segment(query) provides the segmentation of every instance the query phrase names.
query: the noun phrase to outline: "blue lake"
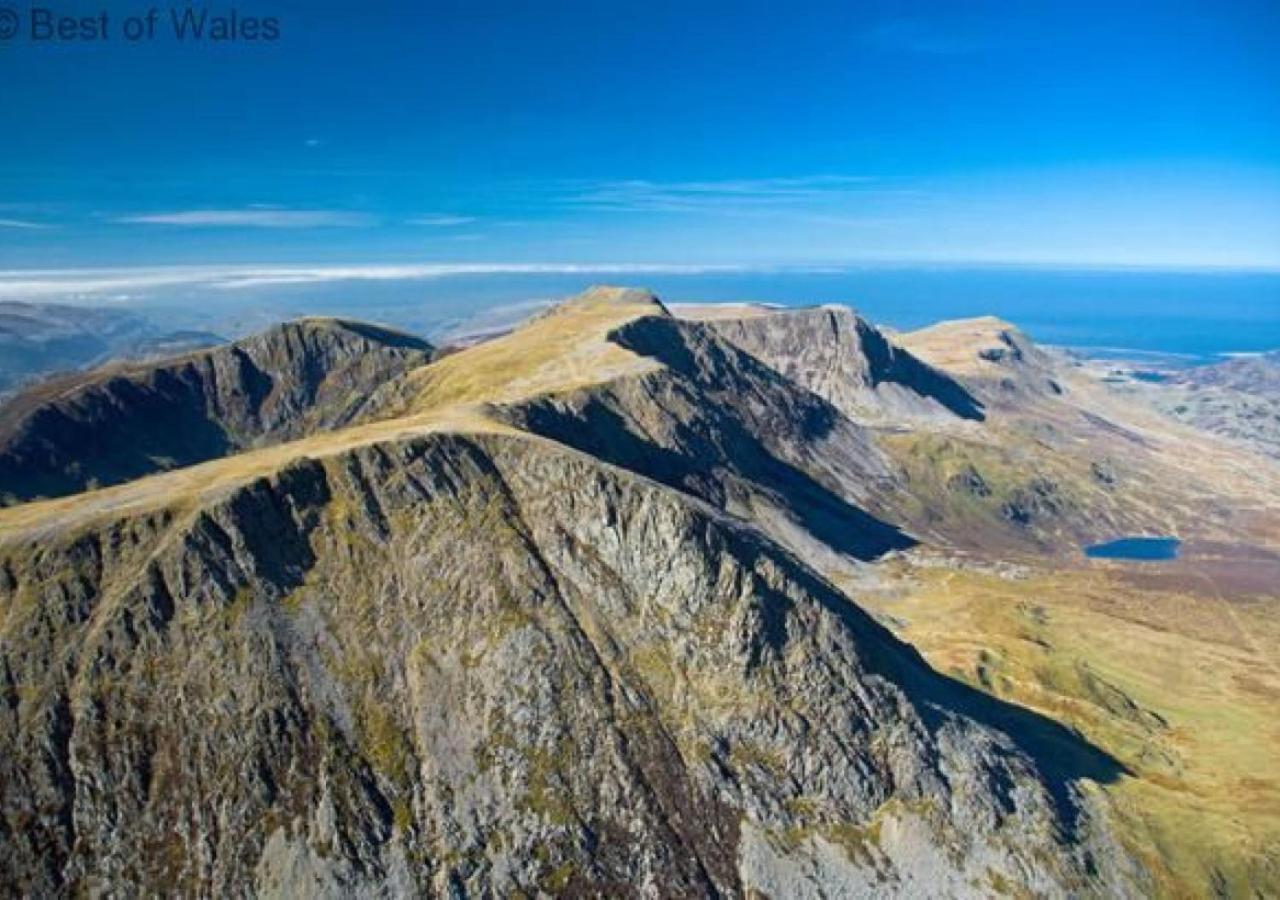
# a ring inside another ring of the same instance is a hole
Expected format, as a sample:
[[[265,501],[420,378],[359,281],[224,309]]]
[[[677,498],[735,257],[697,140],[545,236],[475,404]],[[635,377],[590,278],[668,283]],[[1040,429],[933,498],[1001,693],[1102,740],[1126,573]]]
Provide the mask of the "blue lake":
[[[1089,558],[1143,561],[1165,561],[1177,558],[1182,541],[1171,537],[1126,537],[1085,547],[1084,551]]]

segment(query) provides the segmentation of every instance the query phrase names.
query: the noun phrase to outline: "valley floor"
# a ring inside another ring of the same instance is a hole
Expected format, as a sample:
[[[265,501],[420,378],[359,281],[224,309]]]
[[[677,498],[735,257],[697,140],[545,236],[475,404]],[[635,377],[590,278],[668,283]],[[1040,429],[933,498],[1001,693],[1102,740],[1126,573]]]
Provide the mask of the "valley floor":
[[[1034,709],[1069,725],[1120,761],[1130,773],[1105,787],[1129,848],[1147,862],[1164,896],[1266,896],[1280,884],[1280,642],[1280,559],[1224,558],[1222,548],[1195,549],[1175,564],[1022,561],[1014,564],[913,553],[882,564],[878,590],[859,583],[859,602],[920,651],[936,669],[996,696]]]

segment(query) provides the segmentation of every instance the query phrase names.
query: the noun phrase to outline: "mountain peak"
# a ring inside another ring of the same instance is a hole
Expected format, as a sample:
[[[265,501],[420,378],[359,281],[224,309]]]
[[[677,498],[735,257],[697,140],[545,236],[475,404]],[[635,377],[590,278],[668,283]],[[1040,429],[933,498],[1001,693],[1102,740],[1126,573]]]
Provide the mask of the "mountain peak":
[[[983,363],[1019,362],[1041,352],[1030,338],[1014,325],[995,316],[984,316],[942,322],[919,330],[902,334],[900,340],[904,347],[933,364],[946,369],[970,370],[981,369]]]
[[[797,308],[748,306],[682,308],[680,315],[701,321],[726,340],[822,397],[853,419],[861,421],[910,420],[946,415],[978,420],[982,419],[981,405],[956,382],[887,339],[881,331],[849,307],[840,303]]]
[[[363,322],[326,318],[304,318],[279,324],[238,341],[152,362],[109,366],[35,385],[9,402],[0,415],[0,505],[130,480],[156,471],[198,463],[249,448],[278,443],[349,423],[362,411],[376,389],[430,359],[432,345],[407,333]]]
[[[573,306],[591,306],[650,307],[653,314],[669,315],[669,311],[656,295],[647,289],[608,285],[593,285],[583,292],[564,301],[558,307]]]
[[[381,346],[430,352],[434,349],[428,341],[402,330],[370,322],[339,317],[317,316],[308,316],[280,323],[261,333],[263,337],[276,335],[291,331],[311,331],[322,334],[330,333],[336,336],[353,337],[373,342]]]

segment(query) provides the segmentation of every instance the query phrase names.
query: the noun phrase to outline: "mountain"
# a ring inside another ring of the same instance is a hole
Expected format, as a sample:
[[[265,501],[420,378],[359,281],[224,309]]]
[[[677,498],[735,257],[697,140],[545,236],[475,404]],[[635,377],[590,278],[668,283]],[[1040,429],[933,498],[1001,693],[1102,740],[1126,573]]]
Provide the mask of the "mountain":
[[[152,333],[152,325],[141,316],[126,311],[98,308],[83,308],[66,305],[0,301],[0,396],[27,380],[54,371],[71,369],[99,362]]]
[[[1280,882],[1266,850],[1276,831],[1275,767],[1263,745],[1280,679],[1269,668],[1280,468],[1237,447],[1178,429],[1002,323],[877,339],[840,312],[676,314],[646,291],[596,287],[503,335],[428,361],[423,355],[361,385],[360,402],[289,404],[290,415],[254,417],[262,444],[102,490],[0,510],[0,878],[19,893],[704,896],[1136,896],[1268,888]],[[1129,526],[1175,530],[1194,555],[1162,575],[1081,558],[1081,536]],[[276,367],[281,391],[306,369]]]
[[[689,318],[707,322],[720,336],[778,370],[781,374],[827,400],[851,418],[895,423],[945,415],[981,421],[983,405],[953,379],[892,342],[872,324],[843,305],[784,311],[771,306],[723,306],[692,308],[682,313]]]
[[[902,347],[929,363],[960,377],[990,404],[1016,407],[1028,398],[1062,395],[1063,386],[1055,375],[1063,363],[1033,342],[1016,327],[997,318],[987,317],[946,322],[903,335],[898,339]]]
[[[751,531],[676,493],[564,449],[525,437],[439,434],[357,447],[256,479],[192,514],[164,506],[57,542],[19,540],[6,548],[4,761],[6,882],[37,893],[83,884],[256,893],[287,885],[306,894],[574,892],[791,893],[818,878],[832,895],[1009,879],[1047,893],[1127,885],[1132,863],[1096,822],[1078,778],[1115,779],[1119,768],[1060,728],[943,680],[818,577]]]
[[[1280,351],[1236,358],[1215,364],[1195,367],[1171,373],[1167,379],[1149,390],[1163,410],[1174,417],[1198,428],[1255,446],[1273,457],[1280,458]]]
[[[0,408],[0,497],[9,502],[68,494],[214,458],[243,449],[300,437],[315,429],[337,426],[356,418],[374,389],[429,358],[431,347],[417,338],[371,325],[332,319],[307,319],[281,325],[241,341],[153,363],[126,363],[49,380],[26,390]]]
[[[301,440],[285,462],[278,447],[207,463],[194,481],[177,471],[59,505],[55,516],[24,505],[4,522],[4,869],[6,882],[37,893],[79,886],[256,893],[284,887],[319,894],[572,892],[791,893],[819,883],[829,893],[916,892],[923,886],[1015,881],[1046,893],[1136,888],[1142,871],[1109,834],[1081,778],[1116,779],[1120,766],[1057,725],[939,676],[815,572],[756,528],[676,484],[724,502],[712,476],[677,467],[648,476],[511,424],[580,409],[574,391],[600,389],[616,411],[652,392],[656,406],[636,409],[614,434],[669,425],[675,454],[686,427],[661,415],[681,404],[714,409],[709,385],[749,392],[741,419],[723,409],[710,426],[758,436],[796,411],[804,428],[833,410],[700,327],[678,322],[644,294],[600,290],[567,304],[506,338],[449,356],[404,380],[401,417]],[[792,437],[750,451],[777,460]],[[885,525],[854,518],[852,525],[877,539]],[[742,481],[766,477],[745,463]]]

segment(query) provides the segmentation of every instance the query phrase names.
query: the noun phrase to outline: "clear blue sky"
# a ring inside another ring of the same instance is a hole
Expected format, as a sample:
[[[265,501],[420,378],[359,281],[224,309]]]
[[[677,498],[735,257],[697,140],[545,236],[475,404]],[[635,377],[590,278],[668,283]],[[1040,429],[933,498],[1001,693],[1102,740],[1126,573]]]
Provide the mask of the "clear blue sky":
[[[159,1],[61,0],[63,10],[113,16],[107,42],[34,44],[24,32],[0,46],[0,268],[183,263],[425,262],[816,263],[893,260],[1178,266],[1280,266],[1280,4],[1275,2],[919,3],[417,2],[413,3],[243,2],[240,11],[279,19],[280,39],[252,44],[180,43],[168,37],[131,45],[119,34],[123,18],[159,6],[162,32],[169,8]],[[28,0],[0,0],[26,17]]]

